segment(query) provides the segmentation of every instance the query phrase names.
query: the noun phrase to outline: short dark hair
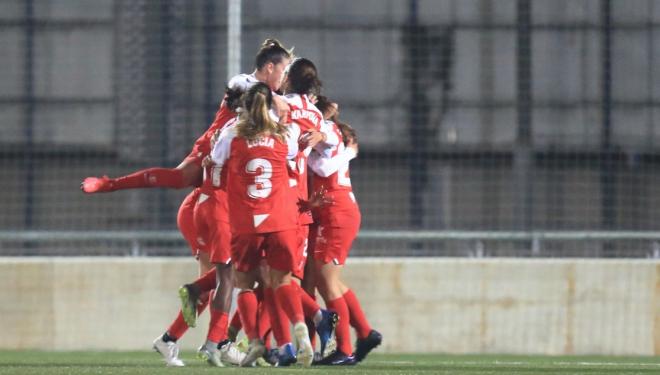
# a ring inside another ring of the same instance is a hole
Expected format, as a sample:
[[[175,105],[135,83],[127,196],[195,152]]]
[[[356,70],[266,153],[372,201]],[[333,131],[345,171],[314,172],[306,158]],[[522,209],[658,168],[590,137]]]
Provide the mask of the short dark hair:
[[[292,58],[292,50],[288,50],[276,39],[269,38],[265,40],[262,44],[260,49],[257,54],[255,58],[255,65],[257,69],[261,69],[263,67],[268,63],[278,64],[285,58]]]
[[[225,87],[225,97],[224,99],[227,106],[231,111],[235,112],[242,105],[241,99],[244,92],[241,88],[233,88]]]

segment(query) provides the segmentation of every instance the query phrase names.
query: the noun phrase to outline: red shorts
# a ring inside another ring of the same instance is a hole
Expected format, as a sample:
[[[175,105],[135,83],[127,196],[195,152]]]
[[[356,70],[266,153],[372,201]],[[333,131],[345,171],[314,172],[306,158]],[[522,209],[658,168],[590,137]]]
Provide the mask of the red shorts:
[[[248,272],[259,267],[260,262],[262,258],[262,251],[265,251],[265,258],[267,263],[271,268],[283,271],[294,271],[298,265],[298,229],[291,229],[289,230],[266,233],[254,233],[236,234],[232,235],[231,244],[231,249],[232,261],[237,271],[244,272]]]
[[[230,249],[230,232],[229,223],[219,220],[217,216],[216,209],[217,203],[214,195],[209,195],[201,193],[199,196],[195,209],[194,219],[197,230],[197,245],[200,250],[209,253],[211,262],[215,264],[229,264],[231,260]]]
[[[191,250],[193,256],[197,256],[198,252],[197,239],[197,232],[194,221],[194,209],[200,194],[200,189],[194,189],[185,197],[179,208],[177,216],[177,225],[184,238],[187,242]]]
[[[298,246],[297,252],[298,262],[296,267],[293,271],[293,276],[297,278],[302,280],[304,276],[305,265],[307,260],[309,240],[310,226],[308,225],[299,225],[298,230],[297,228]]]
[[[319,225],[316,234],[316,240],[313,253],[314,259],[320,261],[324,264],[332,262],[336,265],[343,265],[348,257],[352,244],[359,230],[359,222],[358,225],[347,227],[336,227]]]

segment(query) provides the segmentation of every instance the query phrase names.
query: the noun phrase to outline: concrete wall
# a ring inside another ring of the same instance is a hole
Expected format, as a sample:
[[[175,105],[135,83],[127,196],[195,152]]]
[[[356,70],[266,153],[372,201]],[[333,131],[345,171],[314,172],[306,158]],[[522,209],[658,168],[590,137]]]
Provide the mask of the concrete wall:
[[[403,352],[571,354],[660,355],[660,262],[648,260],[557,260],[410,258],[365,258],[351,260],[345,278],[354,287],[373,326],[384,334],[383,352]],[[0,321],[4,331],[0,349],[121,350],[149,350],[151,340],[163,332],[178,310],[176,288],[196,275],[196,266],[192,260],[180,258],[0,258]],[[198,326],[180,341],[184,348],[193,349],[203,341],[208,319],[205,313]]]

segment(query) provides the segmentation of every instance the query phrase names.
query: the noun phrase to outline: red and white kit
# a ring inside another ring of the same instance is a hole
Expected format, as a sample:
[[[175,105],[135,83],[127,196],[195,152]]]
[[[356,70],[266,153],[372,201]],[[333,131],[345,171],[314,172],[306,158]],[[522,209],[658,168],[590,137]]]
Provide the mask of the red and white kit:
[[[326,189],[325,196],[333,202],[314,210],[314,217],[318,226],[317,232],[315,235],[314,258],[325,263],[333,262],[338,265],[343,265],[350,251],[352,243],[357,235],[360,226],[361,216],[359,208],[352,190],[349,172],[349,161],[356,157],[355,151],[351,148],[346,148],[342,142],[332,148],[331,156],[323,155],[317,152],[310,154],[308,164],[314,173],[313,178],[313,188],[315,192]],[[330,121],[326,122],[341,140],[341,134],[336,124]]]
[[[194,202],[193,214],[182,218],[180,225],[187,229],[194,228],[195,248],[200,251],[209,253],[211,262],[217,264],[228,264],[231,259],[229,244],[230,240],[229,220],[227,211],[226,188],[219,185],[220,176],[215,176],[216,171],[212,166],[204,167],[204,176],[202,186],[196,190],[193,196]],[[229,109],[223,99],[211,125],[204,134],[197,139],[187,159],[201,166],[204,158],[210,154],[212,146],[211,141],[213,136],[236,118],[236,113]],[[231,88],[246,91],[253,85],[259,82],[253,74],[241,74],[232,78],[227,85]],[[189,223],[190,217],[194,222]],[[187,235],[186,239],[193,236]]]
[[[231,248],[232,260],[238,271],[246,272],[258,267],[262,250],[266,249],[266,259],[269,265],[275,269],[287,271],[293,270],[297,262],[296,250],[298,218],[296,201],[289,186],[289,175],[287,171],[287,160],[294,158],[298,151],[297,141],[299,134],[296,127],[291,127],[286,142],[282,142],[273,137],[262,137],[252,142],[238,136],[234,125],[224,128],[210,156],[218,169],[226,170],[228,209],[232,219],[230,224],[232,233]]]
[[[325,126],[322,114],[314,104],[309,99],[307,95],[289,94],[284,97],[290,107],[290,116],[293,124],[297,125],[300,129],[302,138],[307,131],[322,131],[326,136],[326,141],[318,144],[314,149],[321,153],[328,154],[332,148],[339,143],[339,139],[333,131]],[[312,148],[307,148],[299,151],[294,160],[289,162],[290,171],[292,180],[290,184],[297,192],[298,200],[308,200],[308,185],[307,160]],[[302,279],[307,255],[307,249],[309,233],[309,225],[313,223],[312,213],[309,211],[300,212],[298,235],[298,251],[300,260],[294,272],[295,276]]]

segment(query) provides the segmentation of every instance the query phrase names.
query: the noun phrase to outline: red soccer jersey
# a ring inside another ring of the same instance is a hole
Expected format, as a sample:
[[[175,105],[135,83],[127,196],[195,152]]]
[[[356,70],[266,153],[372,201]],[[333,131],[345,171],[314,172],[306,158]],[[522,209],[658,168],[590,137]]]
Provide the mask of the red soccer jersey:
[[[326,191],[345,190],[352,191],[349,170],[349,161],[353,156],[350,150],[345,149],[341,132],[336,124],[331,121],[325,121],[340,140],[339,144],[333,147],[324,155],[315,152],[310,158],[309,165],[315,172],[313,175],[313,187],[314,191],[318,191],[323,187]]]
[[[291,109],[290,116],[293,123],[299,127],[301,135],[310,130],[320,131],[323,118],[321,113],[306,95],[293,94],[289,94],[284,97]],[[296,181],[298,199],[303,200],[308,200],[308,177],[306,165],[310,149],[305,152],[301,150],[295,158],[295,162],[290,164],[293,171],[292,176]],[[300,218],[301,224],[311,224],[313,221],[310,211],[302,212]]]
[[[211,149],[210,140],[216,130],[220,129],[231,119],[236,117],[236,113],[230,110],[225,103],[225,99],[224,97],[216,114],[213,122],[204,134],[197,139],[188,157],[190,159],[191,159],[200,166],[203,159],[210,153]],[[251,86],[259,82],[253,74],[240,74],[233,77],[228,83],[228,87],[235,89],[239,89],[246,92]]]
[[[296,228],[298,224],[298,212],[295,199],[289,186],[289,176],[287,170],[287,159],[293,157],[297,151],[297,140],[284,143],[272,137],[263,137],[251,142],[237,136],[235,126],[230,126],[223,131],[211,154],[214,163],[220,168],[227,169],[227,194],[231,228],[234,234],[277,232]]]
[[[313,187],[314,191],[326,190],[326,195],[333,203],[315,210],[314,215],[322,225],[327,225],[336,227],[351,226],[355,220],[359,223],[360,217],[359,208],[352,190],[349,172],[349,161],[356,156],[355,151],[344,146],[343,141],[333,148],[330,156],[323,155],[315,151],[310,155],[308,164],[313,171]],[[341,134],[335,122],[327,122],[334,130],[341,140]]]
[[[213,164],[204,167],[203,183],[201,187],[203,192],[208,195],[212,194],[216,190],[222,190],[226,191],[226,175],[227,171]],[[216,131],[220,131],[226,127],[235,124],[238,119],[235,115],[220,126],[213,130],[213,132],[206,132],[211,134],[206,141],[209,149],[209,154],[212,147],[211,140]]]
[[[210,126],[195,142],[192,149],[187,158],[187,159],[191,160],[198,165],[201,166],[203,159],[209,154],[211,149],[210,140],[216,130],[221,129],[224,124],[237,115],[227,107],[223,100],[222,104],[216,113],[213,123]]]

